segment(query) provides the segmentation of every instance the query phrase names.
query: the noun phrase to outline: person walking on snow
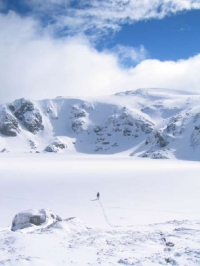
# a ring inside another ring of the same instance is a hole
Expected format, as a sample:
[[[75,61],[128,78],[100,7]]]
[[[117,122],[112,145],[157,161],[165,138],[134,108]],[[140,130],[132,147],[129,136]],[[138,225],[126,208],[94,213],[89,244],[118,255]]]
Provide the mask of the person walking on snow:
[[[100,197],[100,193],[98,191],[97,195],[97,199],[98,201]]]

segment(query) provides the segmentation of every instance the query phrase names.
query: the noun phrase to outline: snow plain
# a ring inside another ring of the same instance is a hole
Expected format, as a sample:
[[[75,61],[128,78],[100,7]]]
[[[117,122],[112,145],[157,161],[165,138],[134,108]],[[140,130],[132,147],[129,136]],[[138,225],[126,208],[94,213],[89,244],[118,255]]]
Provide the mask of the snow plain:
[[[0,265],[13,266],[43,266],[47,265],[51,266],[76,265],[80,266],[93,265],[140,265],[144,266],[159,265],[200,265],[200,213],[198,205],[200,201],[200,162],[169,160],[136,159],[125,155],[102,155],[32,154],[0,154],[0,178],[1,186],[0,195],[1,201],[0,238]],[[58,223],[50,228],[15,232],[9,231],[12,219],[16,213],[30,208],[37,209],[45,208],[50,209],[64,219],[76,216],[76,219],[67,220]],[[95,200],[97,191],[101,193],[100,202]]]

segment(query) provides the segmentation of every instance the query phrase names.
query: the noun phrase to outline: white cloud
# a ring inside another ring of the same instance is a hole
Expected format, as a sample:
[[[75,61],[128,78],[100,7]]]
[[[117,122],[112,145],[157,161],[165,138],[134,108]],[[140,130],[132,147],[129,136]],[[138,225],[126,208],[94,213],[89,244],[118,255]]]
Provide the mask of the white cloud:
[[[113,54],[118,57],[119,63],[126,66],[130,66],[140,62],[146,59],[148,53],[144,46],[142,45],[141,44],[139,48],[132,47],[130,46],[116,45],[109,51],[108,52]]]
[[[180,60],[176,62],[172,61],[166,61],[162,62],[158,60],[146,60],[137,65],[136,67],[130,70],[129,74],[134,82],[134,86],[139,87],[150,87],[169,88],[189,91],[193,91],[200,92],[200,77],[198,74],[200,70],[200,54],[197,55],[186,60]]]
[[[90,42],[84,37],[70,37],[57,40],[53,39],[47,34],[39,35],[40,29],[37,23],[31,18],[21,18],[13,12],[6,15],[0,15],[0,70],[0,102],[10,101],[20,97],[25,97],[33,99],[48,98],[55,97],[59,95],[95,95],[110,94],[121,91],[136,89],[140,87],[161,87],[185,90],[194,90],[199,91],[200,87],[200,54],[185,60],[181,60],[176,62],[170,61],[162,62],[158,60],[144,60],[135,67],[128,69],[123,69],[118,63],[118,54],[111,52],[99,52],[91,46]],[[128,47],[127,50],[138,51]],[[137,60],[137,53],[133,55]],[[139,53],[138,57],[140,57],[140,48]],[[122,47],[125,51],[127,49]]]
[[[36,17],[42,14],[48,17],[54,30],[64,29],[66,33],[70,34],[90,31],[90,33],[94,35],[104,34],[112,31],[114,32],[119,30],[121,25],[125,23],[133,23],[137,21],[155,18],[156,19],[161,19],[168,15],[175,14],[180,11],[196,9],[200,9],[200,0],[91,0],[82,0],[78,1],[70,0],[47,0],[43,1],[37,0],[24,1],[24,3],[30,6]]]

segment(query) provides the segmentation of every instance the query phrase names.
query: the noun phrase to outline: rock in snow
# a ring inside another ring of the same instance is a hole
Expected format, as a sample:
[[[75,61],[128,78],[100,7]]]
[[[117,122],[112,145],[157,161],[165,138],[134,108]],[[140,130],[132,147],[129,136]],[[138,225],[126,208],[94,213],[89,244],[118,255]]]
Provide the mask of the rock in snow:
[[[28,100],[23,98],[13,102],[13,103],[9,105],[10,110],[12,111],[16,118],[20,120],[27,129],[31,132],[35,134],[40,130],[43,130],[44,128],[43,124],[42,123],[42,117],[39,111],[30,100]]]
[[[54,214],[51,210],[47,210],[43,209],[37,210],[31,209],[29,210],[23,211],[15,215],[15,217],[13,218],[11,230],[14,231],[30,227],[44,225],[49,225],[55,222],[63,220],[59,217],[60,216]]]
[[[18,122],[16,118],[4,107],[0,112],[0,133],[1,133],[6,136],[17,136],[17,135],[20,131]]]
[[[48,145],[45,149],[46,152],[57,152],[61,149],[64,149],[68,146],[60,140],[55,140],[52,144]]]

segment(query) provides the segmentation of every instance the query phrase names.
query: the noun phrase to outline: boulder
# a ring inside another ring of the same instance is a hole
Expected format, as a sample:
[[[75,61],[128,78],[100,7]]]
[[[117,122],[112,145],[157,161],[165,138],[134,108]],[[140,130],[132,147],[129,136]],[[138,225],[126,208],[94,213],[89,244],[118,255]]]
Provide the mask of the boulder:
[[[59,140],[57,140],[52,143],[53,144],[48,145],[45,149],[46,152],[58,152],[60,149],[64,149],[68,146]]]
[[[54,152],[55,153],[59,151],[59,150],[55,145],[51,144],[52,145],[48,145],[45,149],[44,151],[49,152]]]
[[[29,210],[23,211],[15,215],[15,216],[13,219],[11,229],[13,231],[19,230],[30,227],[36,226],[40,226],[45,225],[47,226],[53,223],[58,221],[62,221],[62,220],[59,216],[54,214],[51,210],[47,210],[43,209],[37,210],[31,209]]]

